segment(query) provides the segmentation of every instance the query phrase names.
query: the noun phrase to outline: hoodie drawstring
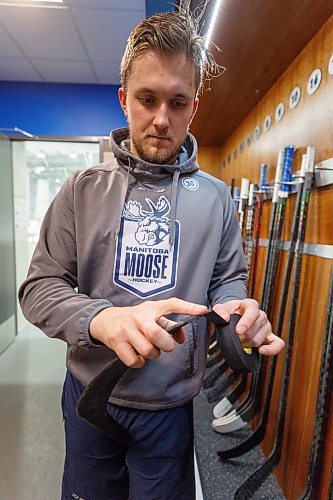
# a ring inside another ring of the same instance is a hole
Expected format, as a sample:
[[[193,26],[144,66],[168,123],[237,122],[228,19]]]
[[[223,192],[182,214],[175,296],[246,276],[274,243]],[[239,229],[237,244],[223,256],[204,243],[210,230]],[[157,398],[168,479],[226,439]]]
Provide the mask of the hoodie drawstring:
[[[120,202],[119,207],[120,205],[120,209],[117,217],[115,237],[117,238],[118,235],[120,230],[121,220],[124,205],[127,193],[129,182],[130,168],[130,164],[131,160],[130,157],[127,157],[128,161],[127,168],[127,174],[125,180],[125,181],[122,186]]]
[[[177,190],[178,182],[180,174],[180,169],[176,168],[174,172],[173,177],[171,192],[171,198],[170,221],[170,227],[169,240],[170,246],[172,246],[174,242],[175,236],[175,222],[176,218],[177,198]]]

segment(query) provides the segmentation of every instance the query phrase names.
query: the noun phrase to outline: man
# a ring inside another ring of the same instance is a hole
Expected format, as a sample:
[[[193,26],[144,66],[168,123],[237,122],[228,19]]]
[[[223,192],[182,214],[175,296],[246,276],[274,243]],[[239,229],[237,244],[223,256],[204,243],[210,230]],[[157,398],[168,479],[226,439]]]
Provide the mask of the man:
[[[240,339],[258,347],[262,354],[278,354],[284,343],[272,334],[270,322],[254,300],[246,299],[246,271],[238,224],[228,190],[222,182],[198,170],[196,159],[197,147],[194,137],[187,132],[198,106],[198,92],[211,56],[204,48],[204,40],[198,36],[190,17],[177,13],[164,13],[143,21],[131,32],[121,66],[122,86],[119,91],[120,103],[128,120],[129,129],[115,130],[110,137],[115,160],[74,174],[64,185],[47,212],[28,276],[19,293],[23,311],[26,317],[50,336],[67,341],[67,373],[62,400],[66,437],[66,455],[62,498],[102,499],[194,499],[192,399],[199,392],[204,372],[208,342],[205,318],[180,330],[173,338],[165,330],[171,322],[164,316],[170,313],[202,315],[210,305],[227,320],[234,311],[243,315],[237,327]],[[122,445],[80,419],[75,413],[75,405],[84,387],[116,354],[129,368],[113,391],[108,411],[126,431],[129,440]]]

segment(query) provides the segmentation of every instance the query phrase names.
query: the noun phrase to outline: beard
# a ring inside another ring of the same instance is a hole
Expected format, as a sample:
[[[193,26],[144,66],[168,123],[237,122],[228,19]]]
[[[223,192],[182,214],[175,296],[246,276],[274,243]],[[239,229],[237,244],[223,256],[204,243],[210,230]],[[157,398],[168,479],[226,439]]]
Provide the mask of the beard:
[[[136,134],[134,130],[129,126],[130,136],[131,141],[135,148],[138,156],[140,159],[148,163],[156,164],[161,165],[166,164],[171,164],[175,162],[181,147],[185,139],[186,133],[183,139],[179,145],[174,145],[170,140],[170,147],[159,147],[149,145],[145,140],[147,135],[144,136],[143,140],[139,140],[136,138]],[[157,135],[156,133],[152,135]]]

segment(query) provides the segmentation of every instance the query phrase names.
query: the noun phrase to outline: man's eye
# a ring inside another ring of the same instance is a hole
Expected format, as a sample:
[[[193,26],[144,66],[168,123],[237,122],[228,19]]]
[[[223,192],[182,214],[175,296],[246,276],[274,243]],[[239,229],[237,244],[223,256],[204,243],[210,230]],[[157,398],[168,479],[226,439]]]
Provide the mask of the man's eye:
[[[153,104],[154,100],[152,97],[139,97],[139,100],[142,104],[147,105]]]
[[[181,108],[185,106],[185,102],[181,101],[174,100],[176,101],[172,101],[172,106],[176,108]]]

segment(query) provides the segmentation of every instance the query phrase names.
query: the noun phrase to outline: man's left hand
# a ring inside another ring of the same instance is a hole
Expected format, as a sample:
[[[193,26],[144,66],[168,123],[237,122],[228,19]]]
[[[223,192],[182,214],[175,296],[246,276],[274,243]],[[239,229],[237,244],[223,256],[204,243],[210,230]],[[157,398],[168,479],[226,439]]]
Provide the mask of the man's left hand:
[[[282,351],[285,345],[284,341],[280,338],[273,334],[271,325],[265,312],[260,310],[258,302],[252,299],[245,299],[241,300],[232,300],[222,304],[216,304],[213,309],[228,322],[231,314],[238,314],[242,316],[236,327],[236,332],[238,333],[241,343],[259,348],[259,353],[263,355],[275,355]]]

